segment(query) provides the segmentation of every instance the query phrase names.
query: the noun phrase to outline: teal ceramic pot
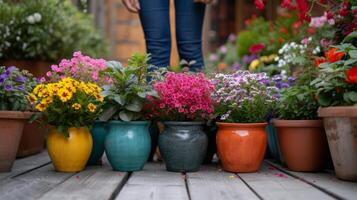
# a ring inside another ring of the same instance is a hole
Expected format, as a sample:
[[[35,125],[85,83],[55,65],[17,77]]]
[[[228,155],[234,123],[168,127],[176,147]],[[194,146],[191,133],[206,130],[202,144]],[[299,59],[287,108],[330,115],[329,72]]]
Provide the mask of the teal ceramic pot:
[[[149,121],[135,121],[131,122],[115,121],[110,121],[108,124],[108,133],[105,139],[105,151],[109,161],[114,171],[138,171],[142,169],[148,159],[150,153],[151,147],[151,141],[149,133]]]
[[[89,159],[87,163],[87,165],[101,165],[101,159],[103,155],[104,151],[104,142],[107,131],[107,129],[106,127],[107,123],[105,122],[96,121],[93,127],[90,131],[93,139],[93,146],[91,154]]]
[[[207,136],[204,130],[204,123],[198,122],[164,122],[165,126],[164,132],[160,134],[158,143],[161,155],[164,160],[166,165],[166,170],[174,172],[194,172],[199,170],[200,166],[203,162],[206,154],[208,142]]]
[[[277,135],[276,129],[274,127],[271,122],[270,122],[266,128],[266,132],[268,133],[268,148],[271,156],[277,160],[277,161],[281,162],[280,151]]]

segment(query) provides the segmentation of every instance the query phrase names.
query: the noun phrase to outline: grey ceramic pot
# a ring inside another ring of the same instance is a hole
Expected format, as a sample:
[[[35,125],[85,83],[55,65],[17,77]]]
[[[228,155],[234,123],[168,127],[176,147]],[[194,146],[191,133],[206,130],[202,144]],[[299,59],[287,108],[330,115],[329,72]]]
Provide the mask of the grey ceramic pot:
[[[204,131],[204,122],[164,122],[165,126],[165,130],[159,137],[159,142],[158,142],[161,155],[164,160],[166,165],[166,170],[174,172],[194,172],[199,170],[202,163],[205,157],[207,149],[208,141],[207,135]]]

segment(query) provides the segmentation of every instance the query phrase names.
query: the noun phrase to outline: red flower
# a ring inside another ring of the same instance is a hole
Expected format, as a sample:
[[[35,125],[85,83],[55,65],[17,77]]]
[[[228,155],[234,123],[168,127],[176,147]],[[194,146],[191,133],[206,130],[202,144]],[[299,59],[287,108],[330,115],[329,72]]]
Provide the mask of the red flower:
[[[266,46],[262,43],[257,43],[259,44],[252,44],[254,45],[250,46],[249,51],[251,54],[256,54],[262,51],[265,47]]]
[[[285,27],[281,27],[279,30],[279,32],[284,33],[288,33],[289,32],[287,28]]]
[[[346,80],[348,83],[355,84],[357,83],[357,66],[355,66],[350,69],[346,71]]]
[[[345,52],[336,52],[336,51],[340,50],[336,48],[334,48],[330,49],[328,52],[327,51],[325,55],[329,62],[331,63],[341,60],[342,58],[345,54]]]
[[[317,57],[316,59],[315,57],[315,66],[318,67],[319,67],[320,64],[327,62],[326,58],[321,57]]]
[[[265,6],[263,0],[254,0],[255,6],[257,9],[262,10],[266,7]]]
[[[297,6],[298,4],[299,14],[299,18],[301,21],[305,21],[304,20],[309,22],[311,19],[311,18],[308,14],[308,5],[306,1],[307,0],[296,0]]]
[[[279,5],[283,8],[292,9],[296,9],[296,5],[293,5],[292,0],[282,0],[281,4]]]
[[[315,28],[314,27],[310,27],[307,29],[307,33],[310,35],[311,35],[315,32]]]
[[[278,41],[281,45],[284,41],[285,40],[281,37],[280,38],[279,36]]]

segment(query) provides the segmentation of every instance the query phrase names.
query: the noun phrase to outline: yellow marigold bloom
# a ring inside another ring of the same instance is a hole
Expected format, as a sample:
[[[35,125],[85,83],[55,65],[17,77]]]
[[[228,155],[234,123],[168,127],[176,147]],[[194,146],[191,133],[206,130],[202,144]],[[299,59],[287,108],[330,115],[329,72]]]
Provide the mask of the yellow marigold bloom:
[[[81,107],[82,106],[78,103],[74,103],[72,106],[72,108],[76,109],[74,110],[79,110]]]
[[[36,86],[33,91],[33,94],[37,95],[42,89],[44,86],[43,84],[40,84],[36,85]]]
[[[269,55],[268,60],[269,58],[269,62],[271,62],[278,56],[276,54],[273,54]]]
[[[57,95],[58,95],[60,99],[62,102],[66,102],[71,99],[73,94],[64,88],[63,88],[59,90]]]
[[[104,101],[104,97],[102,95],[98,94],[95,95],[95,96],[98,101],[103,102]]]
[[[49,97],[42,99],[41,103],[48,105],[49,104],[53,102],[53,98],[52,97]]]
[[[97,106],[92,103],[89,103],[87,107],[90,112],[95,112],[97,107],[95,107]]]
[[[260,61],[265,63],[269,62],[269,57],[267,56],[263,56],[259,58]]]
[[[44,98],[49,96],[50,94],[47,88],[48,87],[44,87],[41,89],[40,90],[37,95],[38,95],[38,97]]]
[[[250,64],[249,69],[251,71],[255,71],[259,65],[260,63],[261,62],[257,59],[253,60]]]
[[[47,104],[42,103],[40,103],[37,105],[36,106],[35,108],[39,111],[42,112],[46,110],[47,108]]]
[[[37,96],[32,93],[30,93],[27,97],[28,101],[32,104],[35,104],[38,100],[38,98],[36,97]]]

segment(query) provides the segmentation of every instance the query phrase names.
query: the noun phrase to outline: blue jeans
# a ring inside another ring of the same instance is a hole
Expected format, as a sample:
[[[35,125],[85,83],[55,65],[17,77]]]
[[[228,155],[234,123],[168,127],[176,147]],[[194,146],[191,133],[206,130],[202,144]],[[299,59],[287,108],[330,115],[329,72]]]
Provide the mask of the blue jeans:
[[[149,63],[159,67],[166,67],[170,65],[171,36],[170,32],[169,5],[171,0],[140,0],[140,18],[144,32],[146,41],[147,52],[151,54],[151,59]],[[203,69],[204,63],[202,53],[202,31],[205,9],[205,5],[200,3],[196,3],[192,0],[175,0],[176,26],[176,35],[179,55],[180,59],[188,61],[196,60],[196,63],[190,66],[190,71],[199,71]]]

